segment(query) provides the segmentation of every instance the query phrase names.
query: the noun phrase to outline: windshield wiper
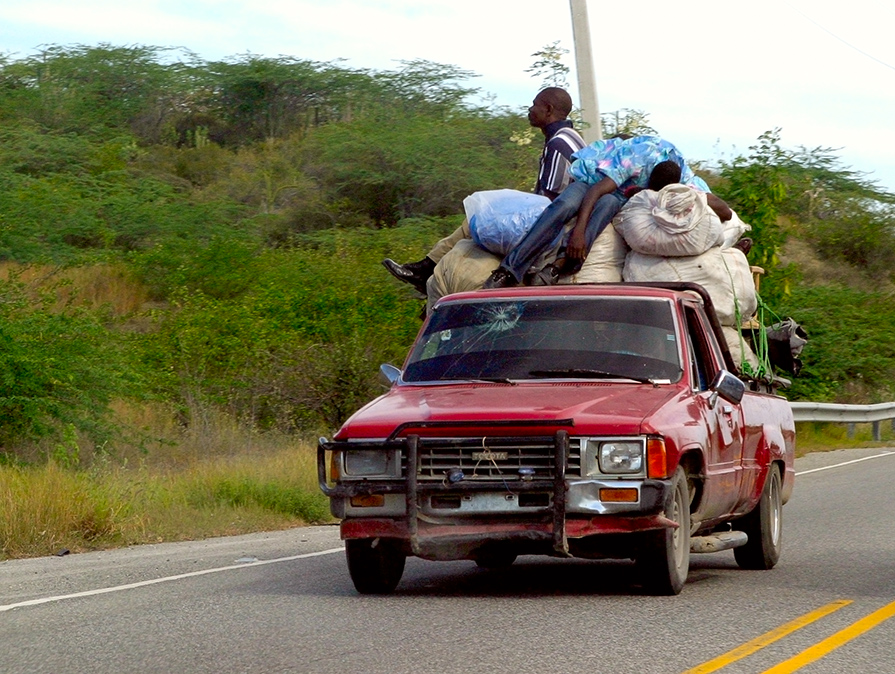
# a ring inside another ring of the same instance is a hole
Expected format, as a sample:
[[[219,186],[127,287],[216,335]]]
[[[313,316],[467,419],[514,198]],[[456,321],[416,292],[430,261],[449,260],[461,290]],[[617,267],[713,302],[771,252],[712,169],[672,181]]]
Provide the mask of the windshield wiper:
[[[552,377],[565,378],[600,378],[627,379],[641,383],[645,383],[657,386],[657,380],[594,369],[578,368],[568,368],[566,369],[538,370],[529,371],[529,375],[540,378],[548,378]]]
[[[441,378],[437,381],[467,382],[472,383],[495,383],[512,385],[516,385],[517,382],[508,378],[502,377],[461,377],[456,379],[450,378]]]

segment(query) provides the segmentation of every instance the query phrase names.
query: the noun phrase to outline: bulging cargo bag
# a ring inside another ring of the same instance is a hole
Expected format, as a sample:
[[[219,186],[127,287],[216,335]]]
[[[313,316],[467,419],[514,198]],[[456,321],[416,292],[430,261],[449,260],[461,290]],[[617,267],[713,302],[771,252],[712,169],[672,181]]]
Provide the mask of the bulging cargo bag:
[[[475,192],[464,199],[463,204],[473,241],[486,250],[503,257],[522,239],[550,203],[550,199],[544,196],[510,189],[501,189]]]
[[[440,298],[449,294],[480,289],[490,275],[500,264],[502,257],[485,250],[470,239],[463,239],[456,244],[437,264],[432,275],[427,282],[427,311],[431,312],[434,305]]]
[[[692,282],[702,285],[709,294],[721,325],[737,327],[752,316],[757,309],[758,302],[750,265],[744,253],[738,249],[715,247],[700,255],[685,257],[662,257],[647,255],[633,251],[628,254],[624,270],[624,280],[628,282]]]
[[[683,184],[671,184],[658,191],[643,190],[632,197],[621,210],[615,220],[615,227],[631,249],[641,254],[665,257],[688,257],[702,254],[717,246],[730,247],[748,227],[737,218],[722,223],[720,219],[708,205],[706,194]]]
[[[490,275],[500,264],[503,258],[483,249],[470,239],[464,239],[455,245],[439,262],[427,283],[427,310],[430,311],[439,298],[449,294],[480,289]],[[628,249],[623,240],[610,224],[597,238],[581,268],[576,274],[561,277],[559,283],[564,284],[581,283],[620,282]],[[553,251],[548,251],[545,258],[536,264],[535,268],[552,260]]]

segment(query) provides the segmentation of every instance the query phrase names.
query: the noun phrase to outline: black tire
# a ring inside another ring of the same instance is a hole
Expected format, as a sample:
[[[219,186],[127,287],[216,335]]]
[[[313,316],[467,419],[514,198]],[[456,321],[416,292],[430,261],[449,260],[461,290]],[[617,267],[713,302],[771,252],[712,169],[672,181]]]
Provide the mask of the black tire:
[[[346,555],[349,573],[357,591],[362,594],[388,594],[394,591],[402,577],[407,557],[396,541],[382,538],[372,539],[351,539],[346,541]]]
[[[515,561],[518,555],[510,550],[483,550],[478,553],[475,559],[477,566],[484,569],[501,569],[510,567]]]
[[[689,492],[685,470],[678,466],[672,481],[671,489],[672,495],[671,504],[665,515],[679,525],[679,527],[647,532],[644,546],[636,561],[645,587],[653,595],[676,595],[680,593],[687,579],[689,568],[690,544],[690,531]]]
[[[755,570],[768,570],[774,567],[779,560],[782,544],[782,479],[777,466],[771,466],[759,503],[750,513],[733,524],[734,528],[745,532],[749,538],[747,544],[734,549],[735,560],[741,568]]]

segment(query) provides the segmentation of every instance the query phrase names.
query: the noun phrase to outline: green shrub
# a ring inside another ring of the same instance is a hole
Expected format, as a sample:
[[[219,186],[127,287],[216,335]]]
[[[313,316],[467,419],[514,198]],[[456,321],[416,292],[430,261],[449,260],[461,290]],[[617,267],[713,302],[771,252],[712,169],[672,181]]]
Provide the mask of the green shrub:
[[[29,297],[24,286],[16,281],[0,281],[0,444],[69,437],[74,428],[99,443],[114,435],[115,429],[109,422],[108,405],[114,396],[139,392],[139,381],[123,352],[121,342],[104,327],[97,316],[83,309],[49,310],[55,297],[47,297],[37,303]]]
[[[780,309],[786,314],[793,316],[806,330],[809,340],[802,354],[804,366],[800,376],[794,379],[790,398],[802,400],[871,403],[889,401],[895,397],[895,354],[895,303],[890,292],[864,292],[844,287],[824,286],[812,288],[795,287]]]

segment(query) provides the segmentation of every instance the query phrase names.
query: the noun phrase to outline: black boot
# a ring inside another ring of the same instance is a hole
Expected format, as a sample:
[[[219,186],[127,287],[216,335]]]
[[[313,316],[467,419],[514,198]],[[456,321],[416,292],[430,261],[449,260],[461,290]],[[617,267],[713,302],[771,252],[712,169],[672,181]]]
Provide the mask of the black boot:
[[[483,289],[492,289],[514,287],[519,283],[510,271],[502,267],[497,267],[485,281],[483,285]]]
[[[385,259],[382,263],[385,267],[394,277],[403,282],[411,284],[415,288],[422,294],[426,295],[426,281],[432,276],[436,263],[428,257],[426,257],[419,261],[405,264],[400,264],[390,259]]]

